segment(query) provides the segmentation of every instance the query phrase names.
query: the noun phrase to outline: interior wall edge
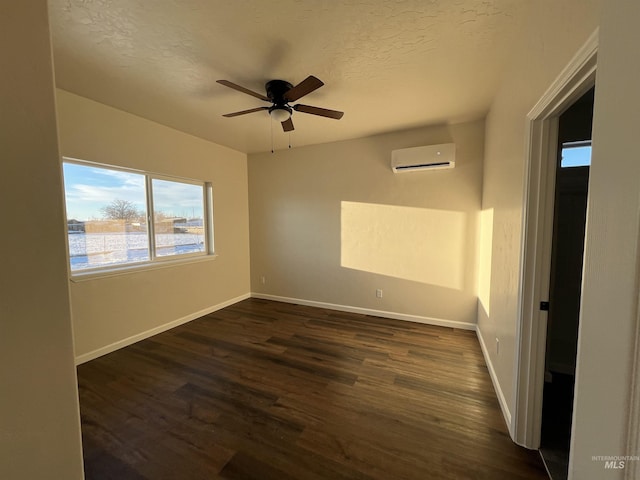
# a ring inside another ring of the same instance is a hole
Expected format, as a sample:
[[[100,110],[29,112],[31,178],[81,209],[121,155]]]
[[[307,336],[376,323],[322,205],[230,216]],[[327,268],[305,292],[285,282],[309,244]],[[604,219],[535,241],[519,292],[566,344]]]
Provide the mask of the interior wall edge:
[[[143,340],[176,327],[234,304],[251,297],[251,294],[247,293],[217,304],[182,317],[164,324],[126,338],[86,353],[75,357],[75,362],[76,366],[105,355]]]

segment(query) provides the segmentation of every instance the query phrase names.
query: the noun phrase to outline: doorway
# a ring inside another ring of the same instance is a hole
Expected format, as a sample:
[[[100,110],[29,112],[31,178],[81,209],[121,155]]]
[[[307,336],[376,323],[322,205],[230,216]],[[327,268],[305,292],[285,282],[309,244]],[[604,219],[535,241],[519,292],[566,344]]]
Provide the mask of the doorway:
[[[592,88],[559,116],[555,184],[555,192],[548,307],[540,452],[553,480],[567,480],[568,470],[578,334],[587,203],[593,114],[594,87]]]
[[[539,449],[541,442],[542,408],[545,371],[547,325],[548,313],[541,302],[549,301],[553,220],[553,206],[555,199],[555,184],[559,117],[595,85],[599,31],[595,30],[527,115],[525,182],[522,241],[521,245],[520,288],[518,300],[517,351],[514,368],[515,408],[511,423],[512,435],[516,443],[531,449]]]

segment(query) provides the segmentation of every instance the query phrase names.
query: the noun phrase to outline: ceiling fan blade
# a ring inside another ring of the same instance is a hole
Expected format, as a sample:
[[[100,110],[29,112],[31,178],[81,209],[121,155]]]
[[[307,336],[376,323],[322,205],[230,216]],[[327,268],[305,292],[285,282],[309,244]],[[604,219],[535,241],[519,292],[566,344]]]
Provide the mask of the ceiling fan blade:
[[[292,121],[290,117],[289,119],[283,122],[280,123],[282,123],[283,131],[286,132],[292,131],[294,130],[294,126]]]
[[[288,90],[283,97],[289,102],[293,102],[319,88],[325,84],[317,78],[313,76],[309,76],[297,85]]]
[[[228,118],[246,114],[252,113],[269,109],[269,107],[259,107],[251,109],[225,114],[223,116]]]
[[[233,89],[255,97],[265,101],[270,102],[270,99],[264,95],[253,91],[241,86],[226,80],[217,80],[217,83],[228,87]]]
[[[334,119],[340,119],[344,116],[344,112],[306,105],[301,104],[293,105],[293,110],[301,112],[321,116]]]

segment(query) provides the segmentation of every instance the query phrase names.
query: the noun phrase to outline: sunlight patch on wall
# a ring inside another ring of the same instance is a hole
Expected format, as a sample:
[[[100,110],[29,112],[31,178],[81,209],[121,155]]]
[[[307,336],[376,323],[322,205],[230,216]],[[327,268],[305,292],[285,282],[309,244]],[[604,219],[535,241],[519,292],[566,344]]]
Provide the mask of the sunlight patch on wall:
[[[345,267],[458,290],[463,289],[464,273],[466,225],[466,213],[459,212],[343,201],[341,205],[341,265]]]
[[[480,211],[478,252],[478,297],[482,306],[488,317],[490,313],[490,298],[491,276],[492,249],[493,221],[494,209]]]

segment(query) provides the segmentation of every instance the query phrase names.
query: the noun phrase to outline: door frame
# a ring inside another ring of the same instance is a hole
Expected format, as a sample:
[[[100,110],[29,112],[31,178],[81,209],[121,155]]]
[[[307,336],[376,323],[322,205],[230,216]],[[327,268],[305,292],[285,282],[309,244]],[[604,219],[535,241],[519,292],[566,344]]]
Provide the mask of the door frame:
[[[559,116],[595,84],[598,44],[597,28],[528,114],[526,119],[524,192],[520,262],[520,288],[518,298],[518,318],[516,330],[516,352],[514,376],[515,407],[511,428],[515,442],[530,449],[538,449],[540,445],[546,344],[547,312],[541,311],[538,304],[542,301],[548,301],[552,243],[558,130]]]

